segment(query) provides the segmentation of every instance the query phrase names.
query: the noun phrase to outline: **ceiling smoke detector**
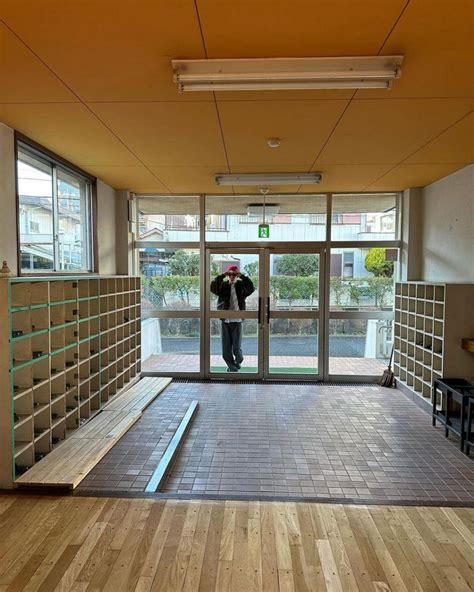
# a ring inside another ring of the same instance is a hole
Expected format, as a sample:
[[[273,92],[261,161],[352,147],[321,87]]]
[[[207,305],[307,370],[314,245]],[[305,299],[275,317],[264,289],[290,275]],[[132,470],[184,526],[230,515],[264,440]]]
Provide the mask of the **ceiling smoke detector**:
[[[273,149],[278,148],[280,147],[281,141],[279,138],[269,138],[267,141],[268,146]]]

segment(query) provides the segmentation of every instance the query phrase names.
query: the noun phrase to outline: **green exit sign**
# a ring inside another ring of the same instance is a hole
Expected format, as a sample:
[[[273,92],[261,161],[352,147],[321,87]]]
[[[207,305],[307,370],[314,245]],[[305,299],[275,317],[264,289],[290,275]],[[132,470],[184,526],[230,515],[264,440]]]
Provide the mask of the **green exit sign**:
[[[268,224],[259,224],[258,229],[258,237],[262,239],[264,239],[269,238],[270,234],[270,228]]]

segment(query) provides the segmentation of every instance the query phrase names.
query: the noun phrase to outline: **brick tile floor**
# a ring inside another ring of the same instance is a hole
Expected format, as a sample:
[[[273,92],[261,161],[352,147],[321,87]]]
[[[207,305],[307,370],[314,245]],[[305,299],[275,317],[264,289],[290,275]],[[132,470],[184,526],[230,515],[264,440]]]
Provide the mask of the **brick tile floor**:
[[[199,372],[199,356],[193,354],[171,353],[163,353],[158,355],[152,355],[142,362],[142,371],[147,372]],[[340,375],[363,376],[363,375],[372,376],[381,374],[387,366],[386,361],[381,359],[346,357],[330,357],[330,374]],[[318,358],[314,356],[270,356],[270,370],[276,372],[284,370],[290,373],[296,369],[299,374],[304,373],[304,369],[308,369],[308,373],[313,373],[318,367]],[[258,364],[257,356],[249,355],[245,357],[241,372],[255,372]],[[225,371],[226,366],[221,356],[211,354],[211,370],[220,372]]]
[[[278,496],[421,502],[474,502],[474,463],[457,449],[457,442],[445,439],[442,428],[432,428],[430,417],[398,391],[369,386],[344,386],[172,383],[145,412],[143,416],[102,460],[79,486],[79,490],[142,492],[192,399],[199,399],[200,407],[163,490],[170,493],[240,495],[257,497]]]

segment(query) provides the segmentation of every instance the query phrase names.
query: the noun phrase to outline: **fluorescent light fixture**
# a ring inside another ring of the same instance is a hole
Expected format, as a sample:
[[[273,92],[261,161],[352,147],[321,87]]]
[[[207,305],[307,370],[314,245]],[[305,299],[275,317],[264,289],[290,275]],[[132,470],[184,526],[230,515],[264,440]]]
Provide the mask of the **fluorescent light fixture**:
[[[267,174],[220,174],[215,176],[215,181],[217,185],[226,186],[258,186],[262,187],[276,185],[289,185],[318,184],[322,177],[320,173],[269,173]]]
[[[248,204],[247,209],[247,215],[255,217],[263,217],[263,204],[257,204],[251,203],[253,204]],[[280,205],[278,204],[270,203],[265,205],[265,213],[270,216],[279,214],[280,209]]]
[[[290,58],[223,59],[195,60],[172,60],[175,81],[180,92],[197,91],[277,90],[347,89],[370,88],[391,88],[394,79],[399,78],[403,56],[380,56],[364,57]]]

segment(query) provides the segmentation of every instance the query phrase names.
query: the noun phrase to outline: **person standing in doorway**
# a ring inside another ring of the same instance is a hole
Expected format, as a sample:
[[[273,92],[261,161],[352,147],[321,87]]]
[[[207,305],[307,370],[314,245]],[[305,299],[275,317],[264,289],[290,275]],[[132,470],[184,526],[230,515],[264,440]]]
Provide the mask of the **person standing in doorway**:
[[[210,291],[218,297],[217,310],[245,310],[246,306],[245,302],[247,297],[251,295],[255,289],[253,284],[250,278],[240,273],[238,266],[231,264],[223,274],[217,276],[211,283]],[[242,319],[233,318],[221,319],[222,349],[222,356],[228,367],[227,372],[238,372],[244,359],[241,346],[242,336]]]

